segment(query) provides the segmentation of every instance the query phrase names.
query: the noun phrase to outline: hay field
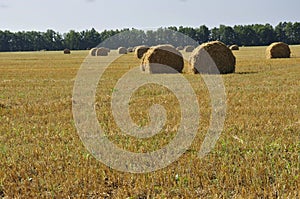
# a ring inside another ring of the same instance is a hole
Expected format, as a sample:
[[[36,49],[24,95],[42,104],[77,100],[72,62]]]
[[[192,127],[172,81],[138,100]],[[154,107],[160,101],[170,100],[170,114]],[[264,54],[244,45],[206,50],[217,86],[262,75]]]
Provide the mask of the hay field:
[[[207,89],[200,75],[185,75],[193,87],[197,95],[201,113],[201,123],[197,136],[189,150],[176,162],[161,170],[145,174],[134,174],[119,172],[109,168],[91,156],[80,140],[75,127],[72,114],[72,91],[77,72],[88,51],[73,51],[69,56],[59,52],[0,53],[0,198],[164,198],[300,198],[300,192],[300,46],[291,46],[292,59],[265,60],[265,47],[241,47],[239,51],[233,51],[237,59],[236,73],[222,76],[225,82],[228,108],[224,130],[214,150],[203,159],[198,159],[197,155],[209,124],[211,111]],[[180,108],[175,97],[169,90],[153,84],[143,86],[133,94],[130,113],[134,121],[142,126],[148,123],[147,109],[153,102],[162,104],[168,112],[167,123],[161,134],[142,141],[121,134],[111,117],[110,102],[114,85],[121,76],[130,68],[139,64],[139,60],[131,52],[114,62],[105,73],[99,83],[96,106],[99,123],[107,132],[108,137],[117,145],[127,150],[138,152],[153,151],[168,143],[174,136],[180,119]]]

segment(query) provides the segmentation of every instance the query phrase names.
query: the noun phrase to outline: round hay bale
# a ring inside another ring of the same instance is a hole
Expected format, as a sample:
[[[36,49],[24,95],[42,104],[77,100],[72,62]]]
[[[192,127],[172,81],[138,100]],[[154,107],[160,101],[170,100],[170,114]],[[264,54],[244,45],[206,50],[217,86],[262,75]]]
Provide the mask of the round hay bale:
[[[158,45],[160,46],[155,46],[150,48],[144,55],[142,58],[141,67],[142,71],[144,71],[147,73],[176,73],[176,71],[181,73],[183,69],[184,65],[183,55],[172,46],[170,45]]]
[[[141,45],[133,47],[133,51],[134,53],[136,49],[141,46],[147,47],[151,48],[147,45]]]
[[[117,50],[119,54],[127,54],[127,49],[124,47],[119,47]]]
[[[288,44],[281,42],[276,42],[267,47],[266,52],[266,56],[268,59],[277,58],[290,58],[291,51],[288,45]]]
[[[89,53],[91,57],[92,56],[96,56],[96,51],[97,53],[98,48],[92,48]]]
[[[110,50],[110,49],[105,47],[103,47],[109,54]]]
[[[190,60],[189,70],[195,73],[216,74],[221,74],[234,73],[235,71],[236,59],[232,52],[224,43],[218,41],[215,41],[211,42],[205,43],[197,47],[193,52],[191,56],[189,62]]]
[[[64,54],[71,54],[71,53],[70,49],[64,49],[63,53],[64,51]]]
[[[231,45],[229,48],[232,50],[239,50],[239,46],[237,45]]]
[[[194,48],[195,50],[194,46],[191,46],[189,45],[187,46],[183,49],[185,53],[186,52],[193,52]]]
[[[145,46],[138,46],[137,48],[136,46],[135,52],[135,56],[139,59],[141,59],[145,53],[149,50],[149,47]]]
[[[179,46],[175,49],[180,50],[178,51],[185,49],[181,46]]]
[[[133,52],[133,47],[129,47],[128,49],[127,47],[127,52]]]
[[[102,48],[98,48],[96,52],[96,56],[108,56],[108,50],[106,48],[100,47]]]

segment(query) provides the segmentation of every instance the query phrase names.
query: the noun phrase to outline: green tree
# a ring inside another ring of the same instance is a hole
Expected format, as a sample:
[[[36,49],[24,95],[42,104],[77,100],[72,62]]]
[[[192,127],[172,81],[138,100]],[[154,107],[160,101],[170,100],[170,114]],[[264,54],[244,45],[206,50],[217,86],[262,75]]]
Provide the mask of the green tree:
[[[82,49],[80,47],[82,39],[81,34],[73,30],[70,31],[64,35],[64,47],[67,48],[74,50],[78,50]]]
[[[223,25],[220,25],[219,30],[219,40],[228,45],[230,45],[236,43],[236,35],[234,29],[232,27]]]
[[[277,41],[281,41],[287,43],[288,43],[288,39],[285,31],[286,22],[282,23],[281,21],[276,27],[275,25],[275,30],[274,30],[276,35],[276,39]]]
[[[237,44],[241,46],[248,46],[255,45],[256,39],[256,34],[254,30],[251,25],[244,25],[246,26],[240,25],[234,26],[234,30],[236,35],[236,44]]]
[[[100,33],[99,33],[93,28],[90,30],[83,31],[79,34],[81,34],[81,39],[82,37],[80,48],[83,49],[90,49],[97,46],[97,45],[101,43],[101,37]]]
[[[257,40],[255,41],[257,44],[258,45],[268,45],[276,41],[276,33],[272,26],[269,24],[261,25],[263,24],[256,24],[253,26],[254,32],[255,30]]]
[[[12,33],[9,31],[0,31],[0,51],[12,51],[11,45],[12,37],[13,33]]]
[[[299,22],[295,22],[293,25],[293,39],[291,43],[294,44],[299,44],[300,42],[300,24]]]
[[[199,44],[209,41],[209,36],[210,32],[208,28],[209,27],[204,26],[206,25],[202,25],[194,31],[196,31],[196,40]]]
[[[210,30],[209,40],[212,41],[219,41],[220,39],[220,33],[219,28],[215,28],[217,27],[213,28]]]

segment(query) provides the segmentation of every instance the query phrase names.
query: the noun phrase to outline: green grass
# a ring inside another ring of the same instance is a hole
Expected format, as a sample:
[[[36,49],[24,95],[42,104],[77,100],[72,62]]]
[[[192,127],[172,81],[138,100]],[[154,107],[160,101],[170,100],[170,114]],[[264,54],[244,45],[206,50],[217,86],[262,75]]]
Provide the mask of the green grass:
[[[243,47],[234,52],[237,59],[236,73],[222,76],[225,82],[227,99],[227,114],[224,130],[213,151],[203,159],[199,159],[197,155],[209,124],[211,111],[207,89],[200,75],[185,75],[197,94],[201,113],[200,125],[197,136],[189,150],[177,161],[166,168],[148,174],[134,174],[119,172],[109,168],[91,156],[82,143],[75,128],[72,112],[72,94],[75,77],[80,66],[88,52],[80,51],[67,55],[57,52],[0,53],[0,197],[17,198],[106,198],[268,198],[298,198],[300,186],[300,110],[299,106],[300,102],[300,46],[291,46],[293,53],[291,59],[266,60],[264,54],[265,47]],[[144,125],[149,122],[148,109],[153,103],[160,103],[167,109],[168,119],[163,132],[149,139],[141,140],[123,135],[113,120],[110,108],[111,94],[118,79],[130,68],[140,63],[131,53],[120,58],[109,67],[99,83],[97,95],[97,115],[100,125],[105,129],[110,140],[120,147],[130,151],[139,152],[153,151],[168,143],[174,136],[180,120],[180,109],[177,99],[169,90],[157,85],[146,85],[140,88],[134,93],[131,101],[130,112],[133,119],[137,124]]]

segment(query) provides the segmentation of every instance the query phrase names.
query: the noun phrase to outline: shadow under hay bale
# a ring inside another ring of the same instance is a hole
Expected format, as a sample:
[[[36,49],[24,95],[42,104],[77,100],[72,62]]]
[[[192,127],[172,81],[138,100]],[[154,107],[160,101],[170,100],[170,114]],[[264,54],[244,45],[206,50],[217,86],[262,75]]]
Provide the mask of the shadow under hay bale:
[[[267,59],[280,58],[290,58],[291,52],[290,48],[289,48],[288,44],[281,42],[276,42],[267,47],[266,52],[266,57]]]
[[[234,73],[235,71],[236,59],[232,52],[224,43],[218,41],[214,41],[212,42],[204,43],[195,49],[192,54],[189,61],[190,61],[189,67],[188,71],[191,72],[195,73],[214,74],[223,74]]]
[[[237,45],[232,45],[228,48],[230,48],[230,50],[239,50],[239,46]]]
[[[145,46],[139,46],[135,48],[135,56],[139,59],[141,59],[145,53],[149,50],[149,47]]]
[[[141,66],[141,70],[147,73],[155,74],[156,73],[161,73],[159,74],[166,73],[181,73],[183,69],[184,65],[184,62],[182,54],[172,46],[170,45],[158,45],[160,46],[155,46],[150,48],[144,55],[142,58]]]
[[[64,51],[64,54],[71,54],[71,53],[70,49],[64,49],[63,53]]]

